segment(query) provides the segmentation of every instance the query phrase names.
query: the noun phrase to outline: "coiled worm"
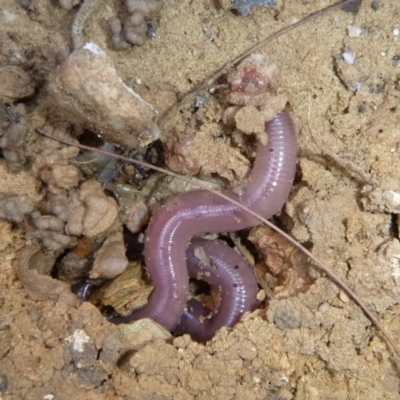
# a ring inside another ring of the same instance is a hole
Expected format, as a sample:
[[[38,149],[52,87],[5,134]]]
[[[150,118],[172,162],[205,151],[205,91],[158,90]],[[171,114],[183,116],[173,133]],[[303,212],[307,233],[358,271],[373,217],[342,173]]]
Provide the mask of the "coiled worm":
[[[193,237],[212,232],[231,232],[258,225],[257,219],[236,206],[220,198],[205,190],[196,190],[173,197],[157,212],[150,222],[145,238],[145,256],[146,266],[155,286],[147,304],[127,317],[115,317],[110,320],[116,323],[122,323],[147,317],[154,320],[169,330],[175,327],[184,311],[188,297],[189,274],[186,263],[186,252],[190,241]],[[269,136],[267,145],[258,144],[254,166],[244,194],[239,196],[230,190],[224,193],[268,219],[279,211],[286,201],[292,186],[296,164],[296,145],[294,125],[288,113],[282,112],[271,121],[267,123],[265,129]]]
[[[229,327],[235,325],[244,313],[256,309],[260,304],[256,299],[258,288],[253,268],[237,253],[229,246],[221,242],[202,239],[194,239],[191,243],[187,252],[187,266],[190,277],[202,280],[219,289],[220,299],[217,313],[210,318],[204,319],[211,311],[194,299],[189,301],[177,327],[174,328],[174,333],[178,334],[189,333],[193,340],[200,342],[205,342],[212,338],[217,330],[224,326]]]

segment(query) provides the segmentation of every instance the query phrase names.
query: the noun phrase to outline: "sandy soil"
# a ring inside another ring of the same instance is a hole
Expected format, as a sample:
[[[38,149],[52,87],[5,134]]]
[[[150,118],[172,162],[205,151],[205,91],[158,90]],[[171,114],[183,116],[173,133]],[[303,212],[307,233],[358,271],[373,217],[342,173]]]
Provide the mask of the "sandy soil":
[[[133,345],[134,339],[106,321],[95,307],[88,303],[77,305],[72,301],[33,301],[16,275],[16,257],[22,247],[33,242],[23,225],[0,220],[1,237],[0,250],[0,398],[5,399],[213,399],[400,399],[399,365],[385,342],[361,311],[328,278],[311,271],[313,282],[303,294],[271,300],[266,319],[251,315],[233,329],[220,331],[212,341],[202,346],[185,337],[149,341],[151,334]],[[295,238],[311,246],[313,253],[346,279],[377,315],[394,338],[400,338],[400,249],[399,236],[400,190],[400,60],[400,7],[397,0],[363,1],[357,14],[334,11],[278,39],[260,51],[276,68],[275,87],[287,96],[298,131],[299,146],[298,179],[280,222]],[[88,18],[84,31],[85,39],[95,42],[112,59],[120,77],[161,113],[222,65],[252,45],[283,27],[332,2],[326,1],[278,1],[276,8],[257,8],[251,17],[242,17],[220,8],[211,0],[190,2],[165,0],[156,24],[156,36],[144,45],[119,52],[113,51],[106,20],[124,10],[116,1],[98,4]],[[76,10],[67,11],[50,0],[17,1],[3,0],[0,11],[0,66],[20,66],[31,75],[36,87],[35,95],[26,100],[29,155],[35,154],[43,144],[33,131],[36,127],[64,119],[46,110],[46,84],[56,72],[59,63],[70,51],[70,28]],[[249,162],[240,152],[229,153],[230,141],[220,131],[220,111],[211,98],[199,112],[200,126],[190,122],[187,112],[178,117],[160,135],[165,143],[181,143],[180,135],[206,144],[181,165],[173,164],[176,169],[197,173],[203,162],[202,151],[213,161],[202,173],[205,178],[219,170],[213,163],[225,152],[230,157],[219,174],[222,182],[239,183],[247,173]],[[0,165],[1,193],[27,194],[37,202],[43,195],[43,188],[28,169],[12,173],[2,161]],[[343,52],[356,54],[354,65],[343,61]],[[210,147],[209,141],[223,144]]]

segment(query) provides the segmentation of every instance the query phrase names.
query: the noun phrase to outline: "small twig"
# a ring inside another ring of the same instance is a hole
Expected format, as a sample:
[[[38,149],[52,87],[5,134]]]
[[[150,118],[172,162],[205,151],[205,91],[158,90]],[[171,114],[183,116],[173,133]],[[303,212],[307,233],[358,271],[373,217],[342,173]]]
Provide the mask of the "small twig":
[[[288,240],[294,246],[300,250],[312,260],[318,268],[328,275],[339,287],[343,289],[346,293],[363,311],[370,320],[378,329],[386,340],[392,347],[396,354],[400,357],[400,352],[394,340],[375,315],[369,310],[367,306],[347,285],[343,280],[324,264],[320,261],[309,251],[289,235],[266,219],[240,203],[221,193],[189,178],[153,165],[143,161],[130,158],[108,152],[104,150],[93,148],[70,141],[65,139],[61,139],[46,133],[43,129],[35,129],[38,133],[50,139],[58,141],[67,145],[72,146],[117,158],[127,162],[140,165],[182,180],[208,191],[221,198],[235,205],[253,216]]]

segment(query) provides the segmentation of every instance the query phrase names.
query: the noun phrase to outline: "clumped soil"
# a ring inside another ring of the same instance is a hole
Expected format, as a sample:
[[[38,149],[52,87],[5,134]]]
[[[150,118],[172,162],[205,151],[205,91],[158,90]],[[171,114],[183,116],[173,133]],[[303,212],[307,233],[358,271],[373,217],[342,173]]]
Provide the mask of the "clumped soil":
[[[194,343],[187,336],[172,338],[168,333],[144,327],[137,335],[110,324],[92,304],[75,301],[68,295],[35,301],[17,276],[17,256],[24,246],[36,243],[27,230],[29,223],[18,215],[13,221],[0,220],[0,398],[7,399],[228,399],[398,399],[400,395],[399,367],[396,358],[371,323],[343,291],[317,271],[301,271],[308,262],[296,253],[287,267],[286,260],[279,265],[300,271],[296,275],[286,271],[286,279],[266,278],[276,293],[267,310],[255,312],[232,329],[223,329],[206,345]],[[293,236],[310,247],[313,253],[349,282],[397,341],[400,336],[400,255],[399,232],[400,194],[400,8],[397,0],[363,1],[357,14],[336,10],[299,28],[259,50],[276,69],[274,87],[286,96],[298,131],[298,177],[279,223]],[[256,42],[331,2],[325,1],[278,1],[274,8],[254,8],[252,16],[242,17],[210,0],[190,2],[166,0],[155,21],[155,36],[140,47],[114,52],[106,20],[124,11],[117,1],[97,2],[83,30],[84,39],[96,43],[112,60],[121,79],[161,113],[217,69]],[[34,129],[46,124],[63,126],[66,116],[49,107],[45,86],[70,51],[72,21],[75,13],[49,0],[18,1],[3,0],[0,12],[0,67],[19,66],[30,76],[18,75],[19,82],[26,80],[25,93],[11,91],[2,104],[2,121],[8,120],[5,104],[25,103],[24,119],[14,118],[15,129],[26,130],[27,153],[20,152],[21,146],[8,144],[9,161],[0,163],[0,192],[6,194],[27,195],[36,203],[55,181],[43,186],[29,166],[48,141],[38,138]],[[167,150],[166,159],[176,171],[199,173],[201,177],[217,176],[219,184],[240,183],[248,172],[250,163],[225,132],[219,132],[219,110],[210,98],[194,118],[188,111],[178,115],[160,134]],[[190,152],[173,152],[186,141],[196,142]],[[258,231],[253,242],[263,255],[265,250]],[[71,174],[66,186],[76,178],[65,160],[59,165]],[[261,256],[257,260],[260,271],[266,268]],[[55,248],[66,238],[60,236]],[[188,119],[199,119],[197,125]],[[270,263],[276,267],[276,256]]]

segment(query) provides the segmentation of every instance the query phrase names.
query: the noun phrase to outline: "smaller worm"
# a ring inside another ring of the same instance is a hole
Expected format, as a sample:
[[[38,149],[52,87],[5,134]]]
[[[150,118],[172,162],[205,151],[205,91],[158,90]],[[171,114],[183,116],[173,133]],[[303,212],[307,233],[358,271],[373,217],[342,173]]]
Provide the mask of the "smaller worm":
[[[173,330],[175,334],[189,333],[193,340],[200,342],[205,342],[211,339],[217,330],[224,326],[229,327],[234,326],[245,312],[252,311],[261,305],[256,298],[258,288],[253,269],[244,259],[229,246],[221,242],[202,239],[194,239],[188,249],[187,254],[187,266],[190,277],[205,281],[212,286],[220,288],[220,302],[216,314],[210,318],[202,321],[200,317],[206,317],[211,311],[195,299],[189,301],[179,323]]]

